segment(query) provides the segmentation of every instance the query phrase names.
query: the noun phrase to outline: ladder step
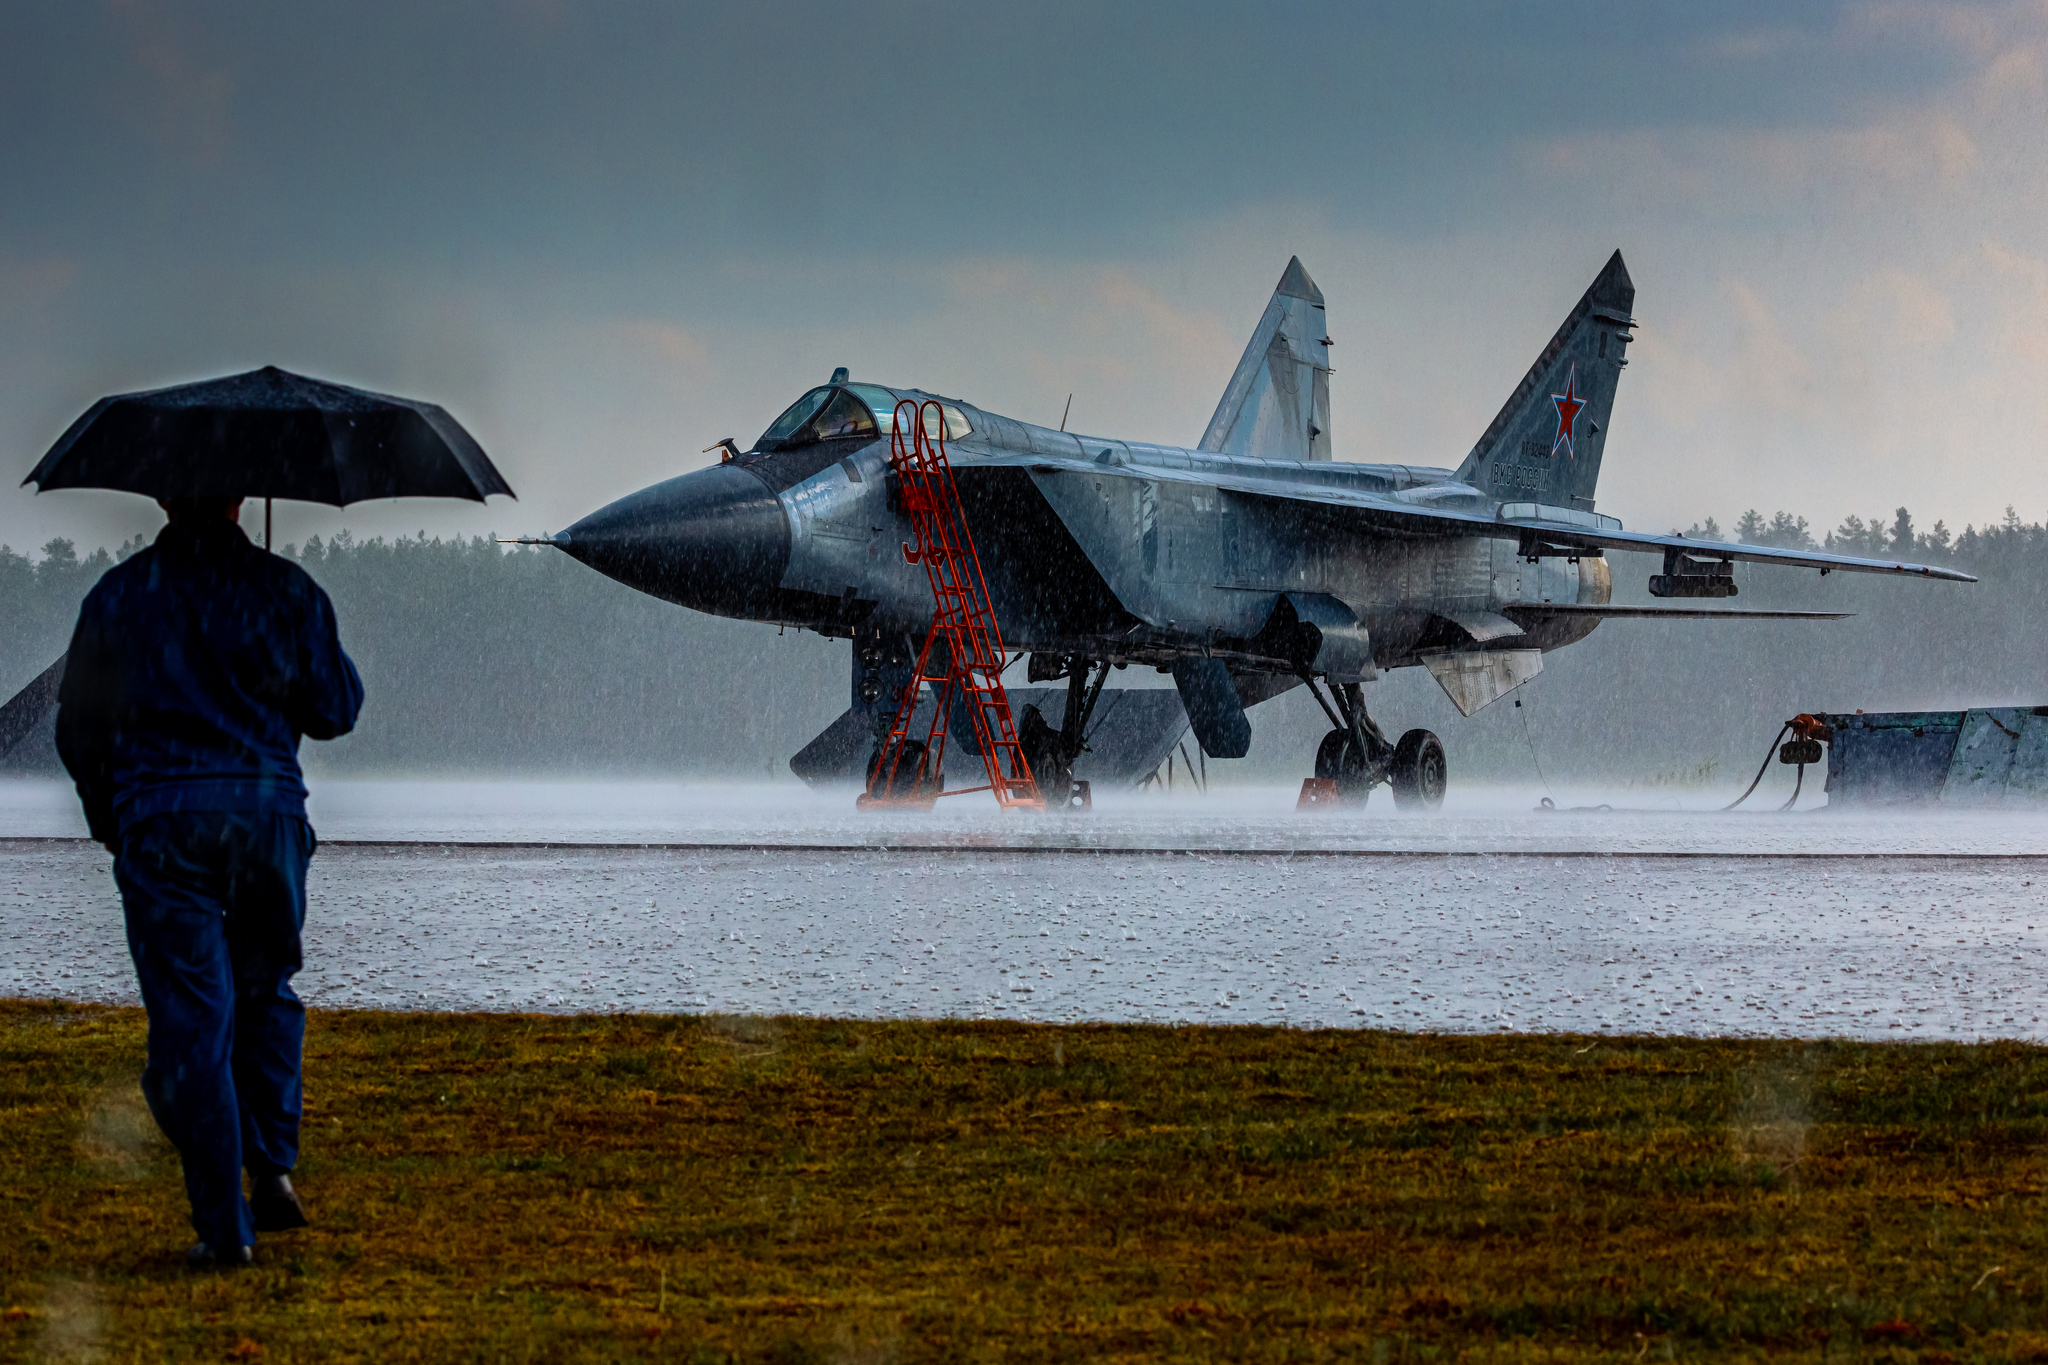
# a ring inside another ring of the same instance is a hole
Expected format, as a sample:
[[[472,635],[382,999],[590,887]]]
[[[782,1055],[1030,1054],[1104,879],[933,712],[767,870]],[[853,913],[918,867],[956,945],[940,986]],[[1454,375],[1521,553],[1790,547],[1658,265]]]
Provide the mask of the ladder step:
[[[948,674],[918,674],[901,699],[888,742],[899,744],[910,737],[918,693],[927,687],[950,701],[956,687],[968,704],[976,741],[992,777],[990,785],[1002,805],[1044,806],[1017,737],[1001,675],[1005,662],[1000,631],[982,576],[969,525],[946,456],[943,436],[931,437],[921,406],[917,418],[897,421],[889,467],[901,479],[901,505],[911,517],[917,560],[925,565],[934,601],[934,621],[925,649],[942,640],[947,646]],[[945,726],[936,715],[929,741],[934,754],[944,752]]]

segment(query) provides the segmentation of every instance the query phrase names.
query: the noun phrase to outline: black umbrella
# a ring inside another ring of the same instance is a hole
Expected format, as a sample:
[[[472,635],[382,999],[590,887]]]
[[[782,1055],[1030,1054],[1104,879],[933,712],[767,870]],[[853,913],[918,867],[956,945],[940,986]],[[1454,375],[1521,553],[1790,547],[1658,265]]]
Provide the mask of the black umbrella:
[[[436,404],[385,395],[268,368],[180,386],[102,398],[73,423],[24,480],[42,492],[61,488],[109,489],[162,499],[262,497],[265,501],[265,546],[270,540],[270,500],[280,498],[345,506],[356,501],[399,496],[451,496],[483,501],[492,493],[513,494],[474,438]],[[65,659],[60,659],[0,709],[0,757],[25,736],[55,702]]]
[[[282,498],[341,506],[368,499],[407,496],[450,496],[482,501],[491,493],[513,494],[476,441],[439,405],[375,393],[267,367],[218,379],[101,399],[76,421],[23,481],[43,491],[59,488],[98,488],[132,492],[155,498],[236,497]]]

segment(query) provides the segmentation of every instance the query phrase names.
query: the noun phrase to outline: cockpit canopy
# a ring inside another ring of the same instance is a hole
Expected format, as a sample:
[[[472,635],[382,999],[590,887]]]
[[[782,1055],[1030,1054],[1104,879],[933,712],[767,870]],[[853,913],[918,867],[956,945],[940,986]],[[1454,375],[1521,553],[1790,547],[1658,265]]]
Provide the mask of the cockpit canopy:
[[[783,412],[757,442],[755,448],[765,453],[799,447],[827,440],[853,439],[871,441],[893,433],[898,393],[871,384],[845,384],[816,387]],[[945,438],[951,442],[969,435],[973,429],[960,409],[951,404],[943,404]],[[901,397],[915,401],[923,396],[906,391]],[[928,414],[926,422],[937,425]]]

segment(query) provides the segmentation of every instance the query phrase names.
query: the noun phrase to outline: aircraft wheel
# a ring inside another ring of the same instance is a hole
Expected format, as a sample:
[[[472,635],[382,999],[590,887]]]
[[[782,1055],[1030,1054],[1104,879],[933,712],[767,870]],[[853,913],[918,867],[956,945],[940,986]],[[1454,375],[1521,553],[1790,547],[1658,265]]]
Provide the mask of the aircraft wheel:
[[[1071,808],[1073,787],[1071,765],[1061,762],[1060,734],[1047,723],[1035,704],[1023,708],[1018,725],[1018,736],[1021,749],[1048,809],[1054,810]]]
[[[1351,732],[1344,729],[1333,729],[1320,744],[1315,763],[1315,777],[1336,780],[1341,794],[1346,801],[1362,804],[1368,799],[1372,785],[1369,779],[1368,765]]]
[[[1434,811],[1441,807],[1447,786],[1447,765],[1443,748],[1438,738],[1428,730],[1416,729],[1405,733],[1397,744],[1388,774],[1397,808],[1403,810]]]
[[[927,750],[921,741],[909,740],[903,743],[900,760],[896,765],[892,782],[884,767],[882,750],[874,751],[868,767],[868,796],[882,800],[905,799],[919,794]]]

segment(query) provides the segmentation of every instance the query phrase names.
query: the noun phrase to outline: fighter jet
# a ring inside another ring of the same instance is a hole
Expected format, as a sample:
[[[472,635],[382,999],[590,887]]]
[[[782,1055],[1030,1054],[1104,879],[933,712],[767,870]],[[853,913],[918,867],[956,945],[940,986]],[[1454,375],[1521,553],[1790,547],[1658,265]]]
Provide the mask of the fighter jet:
[[[1018,737],[1040,779],[1063,791],[1110,671],[1140,664],[1171,674],[1191,730],[1208,756],[1243,757],[1252,737],[1248,709],[1296,686],[1308,687],[1332,724],[1314,756],[1314,773],[1357,801],[1385,782],[1401,807],[1435,808],[1448,780],[1442,743],[1418,727],[1393,738],[1367,713],[1362,685],[1391,668],[1426,667],[1466,717],[1538,675],[1544,653],[1584,640],[1604,619],[1830,617],[1839,613],[1613,605],[1607,550],[1661,552],[1648,592],[1661,600],[1735,597],[1736,562],[1974,582],[1969,575],[1933,566],[1633,532],[1595,508],[1595,493],[1632,329],[1633,283],[1617,250],[1570,311],[1457,467],[1336,462],[1329,409],[1330,347],[1324,298],[1297,258],[1289,262],[1197,446],[1191,449],[1050,430],[918,389],[854,381],[845,367],[795,401],[745,451],[726,439],[721,462],[618,499],[548,540],[572,557],[642,592],[707,613],[815,631],[851,640],[851,708],[826,735],[871,754],[886,732],[934,609],[889,458],[901,401],[935,401],[956,483],[1006,647],[1029,654],[1028,680],[1066,682],[1056,724],[1031,706],[1017,720]]]

